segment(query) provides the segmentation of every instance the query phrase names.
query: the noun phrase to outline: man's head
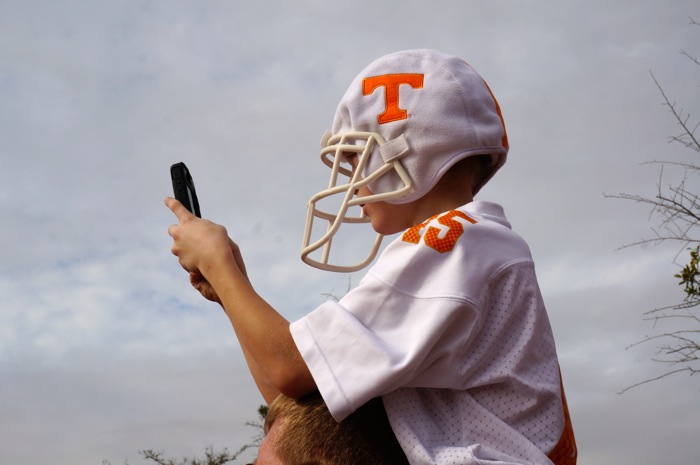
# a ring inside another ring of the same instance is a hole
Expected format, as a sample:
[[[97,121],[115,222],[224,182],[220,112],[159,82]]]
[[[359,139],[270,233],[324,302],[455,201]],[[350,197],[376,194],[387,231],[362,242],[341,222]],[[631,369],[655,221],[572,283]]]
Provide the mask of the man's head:
[[[339,103],[330,132],[322,140],[321,160],[332,169],[330,187],[310,199],[302,257],[308,263],[321,268],[339,271],[354,271],[367,265],[373,257],[374,250],[366,260],[356,266],[336,267],[327,264],[327,260],[311,260],[308,255],[323,247],[324,258],[328,256],[327,246],[342,223],[355,223],[363,221],[362,214],[353,214],[351,209],[360,205],[379,201],[394,204],[407,204],[423,197],[433,189],[453,166],[465,158],[487,155],[489,162],[487,168],[476,184],[466,180],[462,187],[475,195],[505,162],[508,149],[508,141],[499,106],[485,81],[462,59],[432,50],[408,50],[387,55],[374,61],[355,78]],[[317,241],[311,243],[311,229],[314,217],[328,221],[327,232]],[[342,199],[337,213],[324,210],[321,204],[334,196]],[[359,170],[351,171],[345,165],[349,156],[357,156]],[[372,196],[359,199],[353,194],[363,188],[373,192]]]
[[[401,465],[409,464],[388,423],[381,399],[373,399],[340,423],[334,420],[322,399],[317,393],[300,400],[294,400],[280,395],[271,405],[265,421],[266,436],[261,444],[256,465],[363,465],[367,464],[380,465]]]

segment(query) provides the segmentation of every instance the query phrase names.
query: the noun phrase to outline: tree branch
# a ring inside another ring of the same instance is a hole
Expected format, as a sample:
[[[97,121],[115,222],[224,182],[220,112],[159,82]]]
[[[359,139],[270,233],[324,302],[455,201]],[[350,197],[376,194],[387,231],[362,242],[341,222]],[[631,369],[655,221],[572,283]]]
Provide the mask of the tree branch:
[[[692,375],[697,373],[697,370],[693,370],[688,367],[679,369],[667,372],[663,374],[653,378],[647,379],[643,381],[639,382],[625,388],[618,392],[618,394],[622,394],[631,389],[648,383],[662,379],[671,375],[687,371],[690,371]]]

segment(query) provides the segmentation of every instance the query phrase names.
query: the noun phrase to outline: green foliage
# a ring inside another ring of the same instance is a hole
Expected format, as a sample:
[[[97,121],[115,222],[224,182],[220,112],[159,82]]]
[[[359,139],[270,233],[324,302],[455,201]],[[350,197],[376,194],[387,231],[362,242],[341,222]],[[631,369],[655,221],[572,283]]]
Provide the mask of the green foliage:
[[[259,421],[247,422],[246,425],[254,427],[259,430],[259,434],[254,437],[251,442],[240,447],[236,452],[230,453],[226,447],[222,451],[216,452],[212,446],[208,446],[205,450],[203,458],[192,457],[192,458],[185,457],[178,459],[164,457],[164,452],[157,452],[151,449],[142,450],[138,453],[145,459],[160,465],[223,465],[237,459],[245,451],[252,448],[257,448],[264,436],[263,431],[263,425],[269,409],[267,405],[260,405],[257,410]],[[101,465],[111,465],[111,461],[103,460]],[[126,459],[122,465],[129,465]]]
[[[230,453],[225,447],[221,452],[216,452],[212,446],[206,447],[203,458],[191,457],[193,458],[184,457],[180,459],[170,458],[164,458],[164,452],[157,452],[151,449],[139,451],[139,454],[145,459],[160,465],[223,465],[237,459],[244,451],[252,447],[257,447],[257,444],[246,444],[234,453]],[[101,465],[111,465],[111,461],[103,460]],[[128,461],[124,460],[124,465],[129,465]]]
[[[269,407],[266,405],[260,405],[258,409],[258,413],[262,421],[264,422],[269,410]]]
[[[139,451],[144,458],[152,461],[160,465],[223,465],[236,459],[243,451],[252,446],[245,445],[235,453],[232,454],[226,449],[220,452],[215,452],[212,446],[207,447],[205,450],[204,458],[189,458],[185,457],[180,460],[163,458],[163,452],[156,452],[152,450]]]
[[[700,304],[700,272],[698,269],[698,265],[700,261],[700,245],[694,249],[690,249],[690,262],[684,266],[681,272],[675,275],[676,278],[681,279],[679,284],[685,286],[684,290],[686,294],[685,301],[693,306]]]

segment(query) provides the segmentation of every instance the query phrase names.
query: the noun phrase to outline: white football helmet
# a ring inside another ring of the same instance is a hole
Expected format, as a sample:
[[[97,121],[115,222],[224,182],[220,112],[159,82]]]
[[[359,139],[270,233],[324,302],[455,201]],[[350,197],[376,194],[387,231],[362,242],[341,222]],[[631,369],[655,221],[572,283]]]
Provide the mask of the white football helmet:
[[[379,249],[382,237],[378,235],[365,258],[353,264],[332,264],[330,255],[333,238],[343,223],[365,223],[370,221],[360,213],[351,214],[353,207],[377,201],[399,204],[411,202],[422,197],[431,190],[446,171],[461,159],[475,155],[491,155],[492,162],[489,174],[475,190],[474,195],[505,162],[508,149],[507,137],[499,106],[484,80],[463,60],[431,50],[409,50],[388,55],[373,62],[355,78],[339,104],[333,121],[332,134],[327,133],[322,140],[321,161],[332,169],[329,187],[314,196],[309,200],[306,227],[302,247],[302,260],[306,263],[325,270],[347,272],[359,270],[371,263]],[[312,241],[312,229],[316,219],[324,220],[326,227],[320,238]],[[331,198],[338,199],[336,211],[329,211],[320,204]],[[357,190],[366,185],[373,194],[359,199],[356,195]],[[354,171],[347,162],[350,154],[358,155],[357,167]]]

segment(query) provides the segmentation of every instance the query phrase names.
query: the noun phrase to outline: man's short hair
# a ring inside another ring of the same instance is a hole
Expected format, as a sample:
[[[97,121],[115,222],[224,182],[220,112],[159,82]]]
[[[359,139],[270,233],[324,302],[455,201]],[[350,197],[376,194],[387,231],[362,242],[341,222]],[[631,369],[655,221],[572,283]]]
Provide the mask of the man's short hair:
[[[281,395],[271,403],[265,422],[265,432],[269,431],[274,423],[278,423],[276,438],[272,445],[276,453],[286,465],[408,465],[408,461],[393,433],[380,398],[376,398],[370,401],[339,423],[332,417],[320,395],[316,393],[297,400],[291,399]]]

